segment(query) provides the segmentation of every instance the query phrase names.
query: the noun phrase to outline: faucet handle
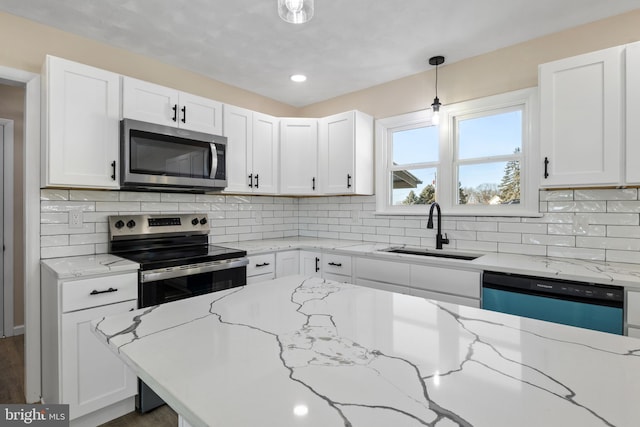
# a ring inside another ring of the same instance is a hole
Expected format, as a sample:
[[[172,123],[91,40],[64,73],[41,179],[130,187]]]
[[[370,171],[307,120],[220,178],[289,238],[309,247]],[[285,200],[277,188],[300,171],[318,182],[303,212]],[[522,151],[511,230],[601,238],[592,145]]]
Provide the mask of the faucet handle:
[[[441,243],[442,242],[444,244],[448,244],[450,243],[446,232],[443,239],[442,237]]]

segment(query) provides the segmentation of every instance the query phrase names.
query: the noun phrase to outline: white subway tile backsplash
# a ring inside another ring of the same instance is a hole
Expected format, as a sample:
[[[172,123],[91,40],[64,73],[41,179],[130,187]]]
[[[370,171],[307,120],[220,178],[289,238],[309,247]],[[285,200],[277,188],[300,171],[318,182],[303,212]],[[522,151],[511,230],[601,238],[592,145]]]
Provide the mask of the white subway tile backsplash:
[[[377,215],[374,196],[336,196],[311,198],[142,192],[120,192],[46,189],[41,191],[41,254],[42,258],[107,252],[108,248],[107,216],[112,214],[198,212],[209,216],[211,227],[209,240],[213,245],[247,240],[303,236],[429,247],[435,247],[435,230],[426,229],[427,211],[421,216]],[[534,218],[512,217],[443,216],[442,225],[451,242],[446,248],[490,252],[503,252],[585,259],[640,263],[640,206],[637,189],[576,190],[540,191],[540,205],[542,216]],[[68,210],[78,208],[83,209],[83,227],[71,229],[68,224]]]
[[[540,201],[544,202],[551,201],[567,201],[574,200],[574,190],[561,190],[559,191],[540,191],[539,194]]]
[[[636,213],[640,213],[640,201],[607,201],[607,212],[612,212],[623,213],[627,212]]]
[[[631,188],[626,189],[609,189],[601,190],[579,189],[574,190],[574,196],[575,200],[638,200],[638,196],[637,189]]]
[[[567,247],[547,247],[547,256],[551,257],[568,258],[580,259],[584,260],[605,261],[605,250],[603,249],[574,248]]]

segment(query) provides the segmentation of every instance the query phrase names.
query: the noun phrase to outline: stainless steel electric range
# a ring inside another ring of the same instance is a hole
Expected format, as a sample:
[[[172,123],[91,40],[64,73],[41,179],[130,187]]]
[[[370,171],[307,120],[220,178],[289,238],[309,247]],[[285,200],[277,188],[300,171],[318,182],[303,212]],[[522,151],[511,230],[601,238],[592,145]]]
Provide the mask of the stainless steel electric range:
[[[245,251],[208,244],[209,224],[206,214],[194,214],[125,215],[109,216],[109,253],[140,263],[138,286],[138,308],[143,308],[230,288],[246,285],[246,266],[248,262]],[[139,412],[147,412],[165,403],[145,384],[139,380],[139,392],[136,405]]]

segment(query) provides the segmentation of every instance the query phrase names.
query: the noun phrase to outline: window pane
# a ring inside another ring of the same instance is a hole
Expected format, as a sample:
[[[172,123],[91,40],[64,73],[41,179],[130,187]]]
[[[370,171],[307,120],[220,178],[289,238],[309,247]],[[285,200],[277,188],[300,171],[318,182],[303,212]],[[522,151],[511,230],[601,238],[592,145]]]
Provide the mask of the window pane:
[[[435,201],[436,179],[436,168],[422,168],[424,169],[397,170],[392,172],[392,205],[430,204]]]
[[[469,119],[463,119],[458,121],[458,158],[463,159],[478,158],[499,155],[509,155],[521,150],[522,142],[522,112],[519,110],[506,113],[492,115]]]
[[[457,198],[457,204],[477,204],[486,205],[509,204],[520,204],[520,161],[509,161],[507,162],[496,162],[461,166],[458,168],[459,184]]]
[[[408,130],[394,131],[392,136],[393,160],[393,165],[411,164],[433,162],[438,161],[438,131],[436,126],[428,126]]]

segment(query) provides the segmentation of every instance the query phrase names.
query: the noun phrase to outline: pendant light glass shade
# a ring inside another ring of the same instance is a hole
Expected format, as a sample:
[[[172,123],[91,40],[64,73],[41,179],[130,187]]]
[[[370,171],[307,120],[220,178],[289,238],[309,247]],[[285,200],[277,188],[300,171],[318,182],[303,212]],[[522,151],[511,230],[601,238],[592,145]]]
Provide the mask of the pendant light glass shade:
[[[433,125],[438,126],[440,121],[439,112],[440,108],[442,105],[438,97],[438,66],[445,62],[445,58],[442,56],[434,56],[429,59],[429,64],[435,67],[435,97],[433,103],[431,104],[432,110],[432,116],[431,121]]]
[[[278,14],[284,21],[295,24],[301,24],[307,22],[312,19],[314,12],[314,0],[278,0]]]

